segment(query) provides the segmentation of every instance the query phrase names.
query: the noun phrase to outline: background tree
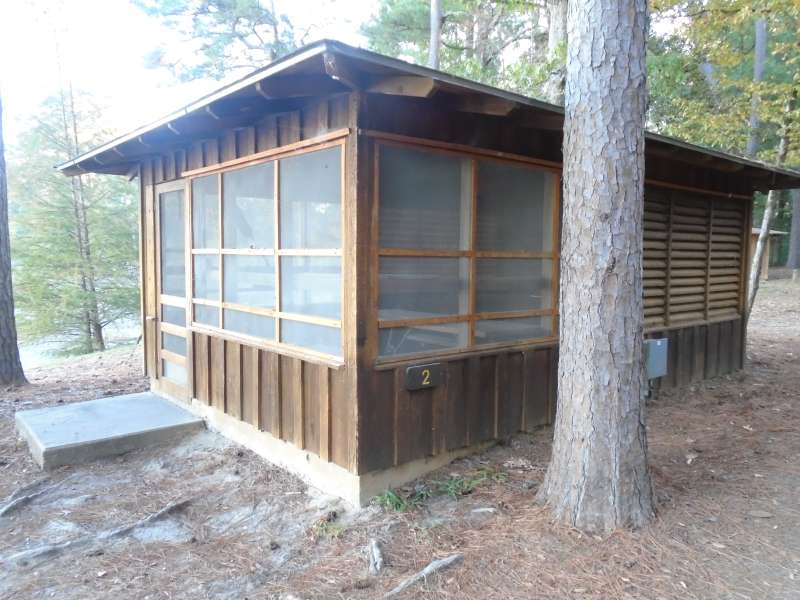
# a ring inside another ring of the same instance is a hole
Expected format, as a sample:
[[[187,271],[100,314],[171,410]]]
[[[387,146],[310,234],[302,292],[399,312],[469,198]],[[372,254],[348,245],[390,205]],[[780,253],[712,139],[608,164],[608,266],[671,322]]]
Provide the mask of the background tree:
[[[440,68],[451,73],[490,84],[509,86],[506,71],[507,54],[523,52],[530,47],[534,32],[539,26],[537,9],[542,3],[511,0],[504,2],[484,0],[441,0],[441,37]],[[404,57],[420,64],[426,64],[430,53],[430,6],[427,0],[381,0],[377,13],[361,27],[371,49],[391,56]]]
[[[644,397],[642,267],[643,245],[644,128],[647,101],[646,72],[647,0],[569,0],[565,111],[563,223],[561,259],[558,401],[551,461],[538,498],[550,506],[557,517],[581,529],[604,532],[627,526],[638,527],[648,522],[654,514],[651,482],[648,469]],[[608,174],[599,180],[596,173]]]
[[[0,98],[0,385],[7,386],[27,383],[21,364],[18,347],[12,279],[12,266],[10,252],[10,239],[7,181],[2,119],[2,98]]]
[[[184,41],[176,48],[156,47],[147,58],[148,65],[155,67],[167,67],[178,79],[185,80],[207,77],[219,79],[237,70],[252,70],[262,67],[302,45],[308,32],[297,32],[287,15],[277,12],[273,0],[133,0],[143,11],[182,35]]]
[[[68,178],[54,171],[53,166],[110,137],[110,133],[96,128],[102,111],[84,96],[74,97],[70,89],[44,103],[31,128],[21,134],[9,158],[11,166],[10,195],[13,206],[15,273],[20,335],[28,339],[54,337],[66,343],[66,351],[86,352],[105,349],[104,328],[112,322],[135,317],[138,313],[137,236],[137,210],[135,185],[123,178],[87,176]],[[92,131],[92,135],[81,137],[80,131]]]
[[[430,0],[430,30],[429,53],[428,66],[434,69],[438,69],[440,61],[441,32],[442,20],[442,9],[441,0]]]

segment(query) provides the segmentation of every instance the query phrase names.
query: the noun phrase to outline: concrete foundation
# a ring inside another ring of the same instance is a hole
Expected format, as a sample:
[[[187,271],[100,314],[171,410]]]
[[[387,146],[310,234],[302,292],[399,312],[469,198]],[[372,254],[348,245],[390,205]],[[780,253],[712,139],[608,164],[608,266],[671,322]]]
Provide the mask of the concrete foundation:
[[[170,398],[177,406],[184,407],[206,420],[209,428],[244,446],[268,461],[291,472],[313,487],[342,499],[357,508],[367,506],[372,498],[390,488],[399,486],[444,466],[455,459],[482,451],[495,443],[487,442],[414,461],[389,469],[358,475],[338,465],[323,460],[315,454],[300,449],[265,432],[260,431],[251,425],[193,399],[190,403]]]
[[[65,465],[82,463],[142,448],[173,441],[179,436],[205,427],[201,418],[167,400],[148,392],[113,397],[40,409],[20,411],[15,414],[16,429],[27,442],[34,459],[45,470]]]

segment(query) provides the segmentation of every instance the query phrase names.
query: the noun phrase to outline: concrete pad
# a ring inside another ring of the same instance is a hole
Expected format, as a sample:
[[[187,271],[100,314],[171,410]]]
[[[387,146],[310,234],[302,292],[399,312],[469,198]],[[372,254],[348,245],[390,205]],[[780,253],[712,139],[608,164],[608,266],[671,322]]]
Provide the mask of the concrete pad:
[[[142,448],[173,441],[186,433],[204,428],[204,420],[175,404],[150,392],[144,392],[33,410],[18,411],[15,416],[17,431],[27,442],[34,459],[44,470],[70,464],[77,464]]]

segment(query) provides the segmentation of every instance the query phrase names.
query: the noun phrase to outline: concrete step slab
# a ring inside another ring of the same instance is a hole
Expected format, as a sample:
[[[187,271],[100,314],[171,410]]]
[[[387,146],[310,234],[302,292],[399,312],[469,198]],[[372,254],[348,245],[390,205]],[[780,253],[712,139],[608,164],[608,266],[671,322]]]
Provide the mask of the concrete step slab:
[[[61,466],[88,462],[99,458],[116,455],[134,450],[177,440],[182,435],[204,428],[204,420],[174,403],[149,392],[112,397],[39,409],[18,411],[15,416],[17,431],[27,442],[34,459],[44,470]]]

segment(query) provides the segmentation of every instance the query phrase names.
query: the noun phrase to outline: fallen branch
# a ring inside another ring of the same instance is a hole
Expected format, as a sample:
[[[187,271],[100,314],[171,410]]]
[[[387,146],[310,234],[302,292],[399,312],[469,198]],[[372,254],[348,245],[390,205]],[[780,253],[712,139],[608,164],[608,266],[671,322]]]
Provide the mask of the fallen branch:
[[[48,487],[41,488],[42,485],[49,481],[49,478],[44,478],[19,488],[10,495],[6,504],[0,508],[0,517],[6,516],[30,503],[33,500],[42,495],[59,487],[75,476],[71,475]]]
[[[24,506],[37,497],[44,493],[45,489],[38,489],[50,479],[44,478],[32,483],[22,486],[16,490],[8,497],[6,502],[0,509],[0,517],[4,516]]]
[[[383,567],[384,563],[383,555],[379,544],[376,539],[370,539],[367,551],[369,559],[369,571],[371,575],[375,576],[379,574]]]
[[[89,535],[73,540],[57,544],[45,544],[12,555],[0,561],[4,565],[20,567],[30,566],[35,561],[40,561],[53,558],[68,550],[90,546],[127,535],[137,530],[183,509],[189,504],[191,500],[183,500],[166,506],[157,512],[131,524],[117,528],[106,530],[93,535]]]
[[[425,568],[403,582],[383,596],[384,599],[396,597],[407,589],[421,580],[423,580],[432,575],[443,571],[462,562],[464,558],[462,554],[455,554],[443,559],[435,560],[428,564]]]

